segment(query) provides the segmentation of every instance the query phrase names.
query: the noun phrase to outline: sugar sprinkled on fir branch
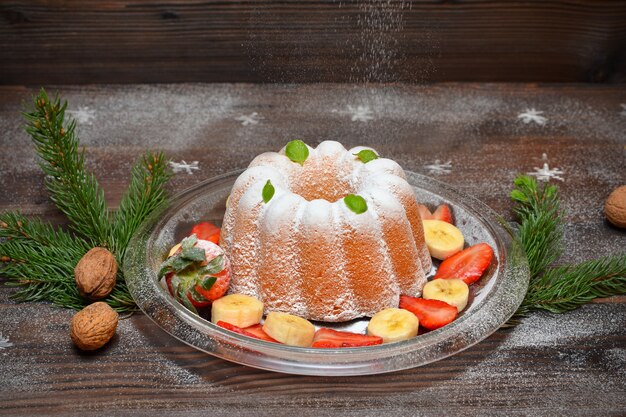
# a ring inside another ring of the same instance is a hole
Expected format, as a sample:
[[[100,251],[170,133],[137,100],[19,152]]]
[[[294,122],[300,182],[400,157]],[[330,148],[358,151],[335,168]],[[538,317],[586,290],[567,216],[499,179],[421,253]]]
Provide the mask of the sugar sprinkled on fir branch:
[[[119,265],[122,261],[125,251],[131,237],[146,217],[158,207],[167,202],[168,196],[164,188],[171,175],[164,154],[148,152],[133,166],[130,185],[121,202],[119,210],[113,215],[107,208],[102,190],[93,174],[86,171],[84,164],[84,151],[79,151],[79,140],[75,133],[75,120],[65,121],[66,104],[57,97],[51,100],[43,89],[34,100],[34,109],[24,114],[27,123],[26,130],[31,137],[40,160],[39,165],[46,175],[46,185],[56,206],[67,216],[71,230],[67,231],[52,226],[37,219],[29,218],[15,212],[0,213],[0,273],[7,278],[7,285],[18,287],[13,297],[22,301],[49,301],[62,307],[80,309],[88,302],[80,296],[74,280],[74,268],[83,255],[94,246],[108,247],[114,254]],[[137,308],[119,271],[116,285],[111,293],[104,301],[119,312],[133,311]]]
[[[511,198],[516,204],[514,211],[519,221],[517,236],[527,255],[531,274],[528,291],[514,317],[520,317],[536,310],[545,310],[554,313],[563,313],[574,309],[597,298],[626,294],[626,254],[608,256],[574,265],[552,266],[563,251],[564,215],[560,207],[560,201],[557,186],[547,185],[540,188],[536,180],[527,176],[519,176],[514,182],[515,188],[511,193]]]

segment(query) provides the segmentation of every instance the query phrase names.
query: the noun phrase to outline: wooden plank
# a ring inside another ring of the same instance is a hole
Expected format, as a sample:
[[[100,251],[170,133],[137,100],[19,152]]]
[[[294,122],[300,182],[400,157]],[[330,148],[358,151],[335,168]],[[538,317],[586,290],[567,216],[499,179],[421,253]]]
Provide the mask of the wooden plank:
[[[311,0],[300,1],[184,2],[110,0],[66,1],[62,2],[14,0],[0,5],[0,84],[182,82],[329,82],[400,81],[416,83],[440,81],[626,82],[626,3],[617,0],[535,1],[467,1],[461,2],[349,0],[344,2]]]

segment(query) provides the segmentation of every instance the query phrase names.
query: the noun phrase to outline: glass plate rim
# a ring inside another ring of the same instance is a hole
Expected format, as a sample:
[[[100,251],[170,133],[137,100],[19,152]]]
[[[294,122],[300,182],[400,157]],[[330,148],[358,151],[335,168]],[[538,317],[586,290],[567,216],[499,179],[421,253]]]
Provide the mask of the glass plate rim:
[[[500,313],[495,323],[459,347],[415,364],[406,363],[382,369],[355,367],[350,370],[342,363],[319,363],[322,358],[326,359],[329,355],[344,359],[359,356],[360,360],[372,359],[381,353],[392,353],[388,358],[398,357],[434,344],[438,345],[454,338],[454,330],[463,329],[465,323],[484,309],[484,305],[472,314],[466,314],[447,326],[406,341],[360,348],[347,348],[325,349],[291,347],[254,339],[228,331],[192,313],[166,294],[153,277],[142,281],[136,272],[146,258],[139,256],[145,249],[145,236],[165,221],[164,215],[192,200],[210,185],[237,178],[244,169],[226,173],[206,179],[182,191],[171,198],[169,205],[159,208],[144,221],[133,237],[123,263],[129,289],[135,300],[139,299],[138,306],[155,324],[175,338],[195,348],[223,359],[266,370],[307,375],[360,375],[390,372],[422,365],[443,359],[470,347],[491,335],[512,316],[522,300],[527,288],[529,276],[527,261],[523,251],[502,225],[502,218],[484,203],[436,179],[406,170],[407,178],[412,187],[421,186],[426,190],[445,197],[453,197],[454,203],[489,220],[486,224],[493,229],[490,233],[504,241],[505,248],[499,247],[499,257],[505,259],[514,258],[517,263],[518,296],[506,311]],[[167,304],[167,308],[175,317],[209,338],[217,337],[220,343],[234,344],[236,349],[249,349],[263,355],[285,354],[289,356],[282,367],[280,357],[268,365],[229,357],[220,351],[211,351],[170,331],[159,319],[154,316],[138,294],[139,290],[147,289],[142,283],[152,284],[154,294]],[[494,286],[481,303],[489,306],[502,289],[503,281],[502,277]],[[210,336],[201,330],[208,330],[216,333]],[[498,265],[502,274],[507,265]],[[294,358],[302,363],[293,362]],[[420,184],[414,184],[416,179]]]

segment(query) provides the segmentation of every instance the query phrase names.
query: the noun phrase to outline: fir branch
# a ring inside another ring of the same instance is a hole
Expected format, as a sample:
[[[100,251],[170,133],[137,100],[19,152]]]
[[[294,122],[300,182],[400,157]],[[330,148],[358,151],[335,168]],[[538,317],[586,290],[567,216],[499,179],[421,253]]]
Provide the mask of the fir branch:
[[[113,251],[120,264],[123,262],[126,248],[133,234],[148,215],[167,200],[168,195],[163,186],[171,179],[171,171],[168,167],[167,161],[162,153],[148,153],[133,166],[130,185],[127,192],[122,199],[119,208],[114,217],[114,225],[111,232]]]
[[[103,192],[94,175],[85,171],[84,164],[84,151],[78,152],[79,141],[75,133],[76,122],[65,123],[65,113],[67,102],[61,103],[58,96],[51,100],[43,89],[35,99],[34,110],[23,114],[27,122],[26,130],[34,142],[36,151],[41,159],[39,165],[47,176],[45,182],[54,203],[69,219],[72,229],[89,240],[96,246],[110,246],[109,237],[110,219]]]
[[[562,313],[572,310],[597,298],[626,293],[626,255],[615,255],[581,263],[577,265],[567,265],[549,269],[541,276],[531,282],[529,289],[523,302],[516,314],[522,316],[533,310],[545,310],[555,313]]]
[[[92,247],[90,243],[69,233],[36,219],[30,219],[18,213],[1,213],[0,218],[0,260],[0,272],[7,280],[6,285],[18,288],[12,297],[20,301],[48,301],[61,307],[76,309],[82,309],[88,302],[79,295],[74,276],[74,268],[83,255]],[[118,272],[117,283],[111,294],[103,300],[119,312],[135,311],[137,308],[123,280],[122,274]]]
[[[518,204],[514,210],[520,222],[517,234],[527,256],[531,273],[531,280],[559,258],[563,250],[563,243],[564,223],[563,214],[560,208],[560,198],[556,186],[546,185],[543,189],[539,189],[536,179],[526,176],[518,176],[514,182],[516,187],[511,193],[511,198]]]
[[[516,236],[527,254],[531,274],[528,291],[521,305],[510,323],[515,323],[516,319],[536,310],[544,310],[556,313],[562,313],[572,310],[597,298],[626,294],[626,254],[616,255],[588,261],[575,265],[551,266],[560,256],[563,250],[564,222],[564,215],[560,207],[560,201],[557,187],[549,185],[540,188],[535,179],[525,176],[519,176],[514,183],[516,187],[510,196],[517,205],[514,210],[520,222]]]
[[[0,213],[0,274],[7,279],[6,284],[18,288],[12,297],[22,301],[49,301],[61,307],[80,309],[89,302],[81,297],[75,284],[74,268],[83,255],[94,246],[104,246],[112,249],[119,266],[131,237],[143,220],[159,206],[166,203],[168,196],[164,187],[171,176],[165,157],[160,153],[148,153],[134,165],[129,188],[122,200],[118,213],[114,216],[107,210],[103,192],[93,174],[86,172],[84,165],[84,152],[78,152],[79,141],[75,133],[75,121],[65,122],[66,101],[62,104],[58,97],[50,100],[43,88],[34,100],[34,110],[23,114],[27,121],[26,131],[30,134],[40,159],[40,167],[46,175],[46,185],[55,204],[68,217],[73,233],[66,232],[36,219],[29,219],[18,213]],[[137,307],[126,285],[120,268],[117,277],[117,283],[110,295],[103,300],[120,313],[136,311]]]

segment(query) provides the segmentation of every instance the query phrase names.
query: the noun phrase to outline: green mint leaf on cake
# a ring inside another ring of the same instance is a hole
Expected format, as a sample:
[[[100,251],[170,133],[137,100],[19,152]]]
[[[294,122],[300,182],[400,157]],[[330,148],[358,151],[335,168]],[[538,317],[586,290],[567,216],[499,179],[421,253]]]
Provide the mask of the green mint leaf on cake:
[[[268,203],[271,199],[275,193],[275,189],[273,185],[271,183],[269,179],[263,188],[262,192],[262,196],[264,203]]]
[[[379,158],[379,157],[373,150],[365,149],[364,149],[354,155],[364,163],[366,163]]]
[[[357,214],[364,213],[367,209],[367,205],[365,199],[359,195],[349,194],[344,199],[346,206],[352,211]]]
[[[294,140],[289,142],[286,146],[285,153],[288,158],[292,161],[303,165],[309,155],[309,151],[307,145],[303,141],[299,140]]]

